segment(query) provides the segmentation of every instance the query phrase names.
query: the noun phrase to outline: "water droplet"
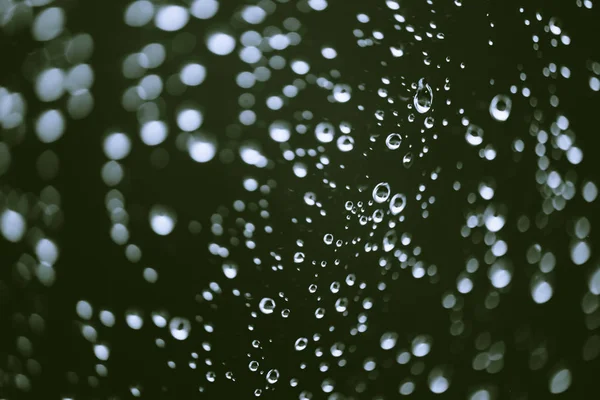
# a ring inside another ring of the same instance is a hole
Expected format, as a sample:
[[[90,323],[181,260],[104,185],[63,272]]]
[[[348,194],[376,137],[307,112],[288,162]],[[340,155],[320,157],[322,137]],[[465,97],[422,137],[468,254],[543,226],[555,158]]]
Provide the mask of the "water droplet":
[[[344,297],[337,299],[335,305],[336,311],[341,313],[345,312],[349,303],[348,299]]]
[[[432,392],[438,394],[445,392],[449,387],[449,380],[443,375],[441,371],[437,370],[433,370],[429,376],[429,387]]]
[[[492,117],[496,120],[501,122],[506,121],[509,117],[511,112],[512,102],[508,96],[504,95],[496,95],[492,100],[489,107],[489,111]]]
[[[377,202],[377,203],[381,203],[386,202],[390,195],[390,187],[388,183],[386,182],[380,182],[382,183],[377,184],[373,190],[372,194],[373,198],[373,200]]]
[[[551,32],[555,35],[560,35],[562,31],[562,27],[561,29],[562,24],[559,19],[555,17],[551,17],[548,25]]]
[[[426,83],[425,78],[421,78],[418,82],[417,90],[415,94],[413,102],[415,108],[418,112],[422,114],[428,112],[431,108],[433,100],[433,93],[431,87]]]
[[[465,135],[466,141],[470,144],[474,146],[476,146],[480,145],[483,141],[484,132],[483,129],[476,125],[472,124],[470,124],[467,128],[466,134]]]
[[[405,168],[409,168],[412,166],[413,162],[413,153],[411,152],[407,152],[404,156],[402,161]]]
[[[321,387],[324,393],[331,393],[334,389],[335,385],[334,381],[330,378],[327,378],[322,382]]]
[[[431,337],[423,335],[419,335],[413,340],[412,345],[412,352],[414,356],[419,357],[424,357],[430,352],[431,348]]]
[[[397,333],[393,332],[386,332],[381,336],[380,340],[380,344],[381,348],[385,350],[389,350],[395,347],[398,337]]]
[[[400,134],[396,133],[392,133],[387,136],[386,141],[386,146],[391,150],[395,150],[399,148],[402,142],[402,138]]]
[[[298,338],[295,343],[295,348],[297,351],[301,351],[305,349],[307,347],[308,341],[306,338],[302,337],[300,338]]]
[[[264,297],[259,303],[259,308],[262,313],[267,314],[272,314],[275,308],[275,302],[272,298]]]
[[[305,258],[305,254],[302,252],[296,252],[294,256],[294,262],[296,263],[300,263],[304,262]]]
[[[390,201],[389,207],[392,214],[393,215],[397,215],[401,213],[404,209],[406,207],[407,201],[406,196],[403,194],[395,194]]]
[[[301,162],[295,162],[293,166],[293,171],[296,176],[300,178],[302,178],[306,177],[308,173],[306,164],[305,164]]]
[[[179,340],[183,340],[187,339],[191,330],[191,324],[189,320],[184,318],[178,317],[174,317],[170,322],[169,327],[171,334],[175,339]]]
[[[227,278],[232,279],[236,277],[238,272],[238,267],[236,264],[229,262],[225,262],[222,266],[222,267],[224,274]]]
[[[318,124],[315,128],[315,134],[317,139],[322,143],[328,143],[333,141],[335,133],[335,129],[332,123],[323,122]]]
[[[347,152],[351,151],[354,147],[354,140],[355,139],[350,136],[346,135],[343,135],[339,136],[336,142],[338,149],[343,152]]]
[[[351,96],[351,89],[349,85],[343,84],[336,84],[333,89],[333,95],[336,101],[342,103],[348,102],[350,100]]]
[[[271,384],[273,384],[277,382],[279,378],[280,375],[278,370],[276,369],[272,369],[270,370],[269,370],[266,376],[267,382]]]

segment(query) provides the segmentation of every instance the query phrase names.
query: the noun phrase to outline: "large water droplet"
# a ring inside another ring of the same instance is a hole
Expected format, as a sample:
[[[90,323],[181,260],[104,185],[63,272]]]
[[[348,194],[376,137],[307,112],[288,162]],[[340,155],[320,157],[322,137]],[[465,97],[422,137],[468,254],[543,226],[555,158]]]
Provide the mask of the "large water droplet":
[[[483,137],[484,133],[483,129],[475,125],[471,124],[467,127],[467,130],[465,136],[466,140],[470,145],[476,146],[480,145],[483,141]]]
[[[386,146],[391,150],[395,150],[399,148],[401,144],[402,140],[402,138],[400,134],[396,133],[390,133],[386,139]]]
[[[372,197],[373,195],[373,200],[378,203],[382,203],[384,202],[389,198],[390,194],[390,187],[388,183],[386,182],[382,182],[378,184],[377,184],[373,190]]]
[[[276,369],[272,369],[268,371],[266,378],[268,382],[268,383],[273,384],[277,382],[279,378],[280,375],[278,370]]]
[[[428,112],[431,108],[433,100],[433,93],[431,87],[426,83],[425,78],[421,78],[418,82],[418,86],[413,100],[414,106],[417,111],[422,114]]]
[[[191,325],[190,321],[184,318],[176,317],[170,321],[169,327],[171,334],[175,339],[180,340],[184,340],[188,337],[191,330]]]
[[[270,298],[266,297],[260,300],[259,307],[260,311],[265,314],[269,314],[273,313],[274,310],[276,305],[274,300]]]
[[[307,347],[308,341],[306,338],[302,337],[297,339],[294,346],[297,351],[301,351],[305,349]]]
[[[393,215],[397,215],[403,211],[406,206],[406,196],[403,194],[395,194],[390,201],[389,207],[391,212]]]
[[[431,337],[424,335],[419,335],[413,340],[412,345],[412,353],[417,357],[424,357],[430,352],[431,348]]]
[[[350,100],[351,96],[351,88],[349,85],[343,84],[336,84],[333,89],[333,95],[336,101],[342,103],[348,102]]]
[[[445,392],[449,387],[450,383],[448,379],[444,376],[441,370],[434,369],[429,376],[429,387],[432,392],[438,394]]]
[[[380,340],[380,344],[381,348],[385,350],[389,350],[395,347],[398,338],[398,334],[394,332],[386,332],[381,336]]]
[[[393,228],[392,230],[388,231],[384,237],[383,240],[383,248],[385,252],[389,252],[393,250],[395,247],[398,239],[396,231]]]
[[[335,129],[331,123],[323,122],[318,124],[315,128],[315,134],[317,139],[322,143],[328,143],[334,140]]]
[[[512,105],[512,101],[508,96],[502,95],[496,95],[492,100],[489,107],[489,111],[492,117],[498,121],[502,122],[507,120],[510,115]]]
[[[354,140],[355,139],[350,136],[346,135],[343,135],[339,136],[336,142],[338,149],[343,152],[347,152],[351,151],[354,147]]]

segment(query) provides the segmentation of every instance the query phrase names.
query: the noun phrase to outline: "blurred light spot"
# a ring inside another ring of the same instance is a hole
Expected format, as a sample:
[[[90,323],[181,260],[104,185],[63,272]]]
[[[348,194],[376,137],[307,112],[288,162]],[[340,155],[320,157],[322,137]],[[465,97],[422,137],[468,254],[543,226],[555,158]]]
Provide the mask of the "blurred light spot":
[[[571,382],[571,372],[567,369],[560,369],[554,373],[550,379],[549,386],[549,390],[552,394],[556,394],[565,392],[570,386]]]
[[[167,210],[161,206],[154,206],[151,210],[149,215],[151,228],[157,234],[163,236],[170,234],[173,230],[175,226],[175,218],[173,213]]]
[[[60,35],[64,28],[65,18],[65,14],[62,8],[55,7],[51,7],[40,12],[34,20],[32,28],[32,35],[35,40],[40,41],[48,41]]]
[[[309,64],[307,62],[300,60],[295,60],[291,62],[291,67],[294,72],[300,75],[304,75],[309,72],[310,68]]]
[[[87,64],[78,64],[69,70],[66,76],[64,87],[71,93],[75,92],[81,89],[88,89],[92,86],[94,79],[94,74],[92,68]]]
[[[162,121],[149,121],[142,125],[140,133],[142,141],[149,146],[155,146],[161,143],[166,139],[168,132],[168,128],[166,124]]]
[[[201,112],[197,110],[191,109],[186,109],[178,113],[177,118],[177,123],[180,129],[187,132],[191,132],[197,130],[202,124],[203,120],[203,116]]]
[[[48,110],[41,114],[36,123],[36,132],[39,139],[45,143],[50,143],[56,141],[63,135],[65,128],[65,118],[59,110]]]
[[[0,228],[1,232],[5,239],[11,242],[16,242],[20,241],[25,233],[26,229],[26,222],[24,218],[21,214],[9,209],[5,209],[0,218]]]
[[[266,14],[265,10],[258,6],[246,6],[243,10],[241,15],[244,20],[248,23],[253,24],[259,24],[265,20]]]
[[[110,159],[115,160],[120,160],[126,157],[129,153],[131,149],[131,141],[125,134],[121,133],[112,133],[105,138],[104,145],[104,152],[106,156]]]
[[[135,27],[140,27],[149,23],[152,19],[154,15],[154,5],[150,1],[144,0],[138,0],[140,1],[135,1],[128,6],[125,12],[124,17],[125,23],[130,26]]]
[[[44,238],[37,242],[35,249],[36,254],[39,260],[46,263],[50,265],[54,264],[58,257],[58,249],[54,242],[48,239]]]
[[[209,50],[214,54],[223,56],[230,54],[234,50],[235,46],[235,39],[231,36],[227,34],[221,32],[217,32],[210,35],[207,39],[206,43]]]
[[[532,298],[536,303],[541,304],[548,302],[551,298],[553,294],[553,289],[551,285],[547,282],[542,280],[535,284],[532,289]]]
[[[56,68],[52,68],[44,71],[38,75],[35,87],[38,98],[44,102],[50,102],[59,99],[63,94],[65,90],[65,73],[60,69]]]
[[[168,5],[160,8],[156,14],[154,21],[156,26],[161,30],[170,32],[180,30],[186,25],[189,20],[189,14],[187,10],[183,7],[174,5]]]
[[[197,86],[201,84],[205,80],[206,76],[206,68],[199,64],[191,63],[193,64],[188,64],[183,67],[180,73],[180,78],[182,82],[186,85],[191,86]]]
[[[204,163],[209,161],[213,159],[216,154],[216,144],[213,138],[205,135],[199,135],[196,137],[192,137],[188,142],[188,151],[191,158],[195,161],[200,163]]]
[[[219,8],[219,4],[217,0],[195,0],[190,7],[190,11],[193,16],[199,19],[209,19],[213,17],[217,12]]]

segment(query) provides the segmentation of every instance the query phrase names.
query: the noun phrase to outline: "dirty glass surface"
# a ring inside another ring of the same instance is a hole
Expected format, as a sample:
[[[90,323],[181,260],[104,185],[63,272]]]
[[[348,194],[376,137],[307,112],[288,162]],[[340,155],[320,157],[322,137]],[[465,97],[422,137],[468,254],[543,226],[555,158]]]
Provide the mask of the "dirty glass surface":
[[[262,0],[258,1],[192,0],[0,0],[0,399],[400,399],[599,399],[600,309],[598,114],[600,110],[600,5],[591,0],[535,1]]]

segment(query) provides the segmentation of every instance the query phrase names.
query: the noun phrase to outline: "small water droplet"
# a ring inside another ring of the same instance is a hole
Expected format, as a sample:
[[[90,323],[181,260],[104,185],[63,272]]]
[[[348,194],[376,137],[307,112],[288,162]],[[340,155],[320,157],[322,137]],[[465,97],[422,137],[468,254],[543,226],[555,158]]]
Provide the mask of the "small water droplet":
[[[405,154],[402,161],[405,168],[409,168],[412,166],[413,162],[413,153],[411,152],[409,152]]]

